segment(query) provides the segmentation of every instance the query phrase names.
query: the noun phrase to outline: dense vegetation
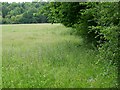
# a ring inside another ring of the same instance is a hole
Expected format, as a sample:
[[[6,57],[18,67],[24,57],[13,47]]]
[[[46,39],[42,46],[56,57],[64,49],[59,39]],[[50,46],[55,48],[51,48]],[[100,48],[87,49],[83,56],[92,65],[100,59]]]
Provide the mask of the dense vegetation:
[[[99,51],[99,55],[97,56],[101,57],[98,59],[99,64],[100,62],[105,63],[103,62],[108,61],[108,63],[113,65],[114,63],[118,68],[118,74],[119,72],[120,58],[119,54],[120,50],[119,46],[120,42],[120,2],[102,2],[104,3],[98,2],[72,2],[74,3],[68,2],[52,2],[46,7],[46,11],[50,10],[51,13],[47,12],[44,13],[47,15],[48,15],[49,19],[52,23],[55,22],[59,22],[68,27],[72,27],[77,35],[82,36],[87,43],[92,43],[95,48]],[[119,79],[118,77],[118,81],[119,83]]]
[[[42,9],[45,4],[44,2],[42,3],[38,3],[34,2],[30,3],[29,2],[23,3],[25,2],[21,3],[17,3],[13,2],[14,3],[3,2],[2,5],[2,19],[3,17],[2,22],[4,24],[17,24],[24,23],[22,24],[27,23],[46,23],[47,21],[47,20],[46,16],[43,15],[39,13],[41,9]]]

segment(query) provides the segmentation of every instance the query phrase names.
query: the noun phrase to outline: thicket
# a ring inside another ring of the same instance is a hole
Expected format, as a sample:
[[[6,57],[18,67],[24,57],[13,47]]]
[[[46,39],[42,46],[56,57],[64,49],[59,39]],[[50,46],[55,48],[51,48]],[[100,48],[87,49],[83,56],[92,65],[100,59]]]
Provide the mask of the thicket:
[[[51,2],[53,3],[49,3],[45,9],[49,12],[45,12],[46,15],[48,15],[48,18],[50,22],[54,23],[58,22],[61,23],[67,27],[71,27],[75,29],[76,34],[82,36],[84,40],[88,43],[92,43],[97,49],[99,51],[99,55],[98,56],[100,57],[98,61],[98,62],[102,62],[107,61],[111,64],[115,64],[118,68],[118,72],[119,74],[120,66],[120,58],[119,54],[120,50],[119,45],[120,47],[120,2]],[[118,77],[118,83],[119,81],[120,77],[119,79]]]
[[[43,15],[40,13],[39,12],[43,7],[45,4],[44,2],[39,3],[35,2],[29,3],[31,2],[14,3],[16,2],[10,3],[6,2],[2,2],[1,5],[3,6],[0,6],[2,9],[2,17],[1,16],[0,18],[2,18],[2,21],[1,23],[6,24],[17,24],[24,23],[22,24],[27,23],[46,23],[47,21],[47,17]]]

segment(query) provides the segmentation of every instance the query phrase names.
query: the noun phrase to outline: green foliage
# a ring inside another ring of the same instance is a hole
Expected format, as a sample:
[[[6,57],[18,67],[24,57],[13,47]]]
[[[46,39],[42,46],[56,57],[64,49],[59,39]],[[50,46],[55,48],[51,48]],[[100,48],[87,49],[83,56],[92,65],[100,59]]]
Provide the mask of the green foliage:
[[[47,21],[47,17],[41,14],[39,14],[40,11],[45,4],[46,3],[36,3],[38,2],[34,3],[36,2],[29,3],[31,2],[21,3],[14,3],[16,2],[11,3],[3,2],[2,5],[2,16],[3,18],[2,23],[5,24],[13,24],[28,23],[46,23]]]
[[[47,9],[48,7],[50,11],[48,13],[47,11],[48,19],[49,20],[53,23],[53,22],[57,22],[61,23],[66,26],[68,27],[72,27],[75,28],[77,34],[82,36],[84,38],[89,41],[93,41],[95,44],[97,41],[97,39],[93,38],[97,35],[99,34],[94,32],[96,31],[95,30],[91,30],[90,27],[91,26],[96,26],[97,24],[97,23],[94,18],[95,17],[94,13],[95,14],[94,10],[95,11],[94,7],[95,8],[96,3],[86,3],[82,2],[84,3],[74,2],[73,3],[67,2],[54,2],[50,3],[47,7],[46,10],[49,10]]]
[[[119,41],[119,32],[120,32],[119,27],[120,21],[119,23],[120,19],[119,14],[119,9],[118,5],[119,7],[118,3],[100,3],[99,5],[100,7],[97,6],[97,10],[99,10],[99,14],[97,14],[96,19],[97,17],[98,26],[100,26],[100,34],[104,35],[103,36],[102,38],[101,36],[99,41],[101,47],[99,47],[100,55],[100,57],[103,57],[99,59],[102,61],[103,60],[108,60],[110,64],[111,61],[113,65],[113,63],[118,64],[120,63],[118,63],[119,59],[118,60],[119,55],[118,53],[120,48],[119,47],[118,45]],[[104,43],[100,43],[100,41],[103,39],[103,37],[106,42],[103,44]]]

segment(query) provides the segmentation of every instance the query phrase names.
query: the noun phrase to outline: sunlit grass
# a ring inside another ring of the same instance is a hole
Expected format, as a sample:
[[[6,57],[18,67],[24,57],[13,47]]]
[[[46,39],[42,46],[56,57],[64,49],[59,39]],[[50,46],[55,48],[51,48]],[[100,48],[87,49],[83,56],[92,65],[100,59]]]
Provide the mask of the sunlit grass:
[[[97,87],[114,87],[115,83],[116,83],[115,76],[116,75],[115,71],[115,67],[106,63],[95,64],[97,61],[98,57],[96,56],[98,52],[89,48],[88,47],[88,46],[84,44],[81,38],[77,36],[71,35],[70,34],[71,29],[58,24],[50,25],[52,24],[39,24],[35,25],[4,25],[3,28],[3,49],[2,54],[3,52],[2,60],[3,64],[2,69],[3,73],[2,74],[2,80],[3,88],[22,88],[20,87],[27,88],[31,88],[35,87],[40,88],[40,87],[44,88],[51,87],[57,87],[61,88],[65,87],[74,88]]]

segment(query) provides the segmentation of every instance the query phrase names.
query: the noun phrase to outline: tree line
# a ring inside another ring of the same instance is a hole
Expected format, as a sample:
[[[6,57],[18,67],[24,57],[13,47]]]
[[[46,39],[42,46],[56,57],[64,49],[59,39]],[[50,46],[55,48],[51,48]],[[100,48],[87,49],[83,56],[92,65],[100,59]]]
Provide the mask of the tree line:
[[[43,7],[45,4],[44,2],[39,3],[35,2],[29,2],[15,3],[16,2],[10,3],[6,2],[2,2],[2,18],[1,16],[2,20],[2,24],[19,24],[24,23],[22,24],[27,23],[46,23],[48,21],[46,16],[42,15],[40,12],[40,11]]]

